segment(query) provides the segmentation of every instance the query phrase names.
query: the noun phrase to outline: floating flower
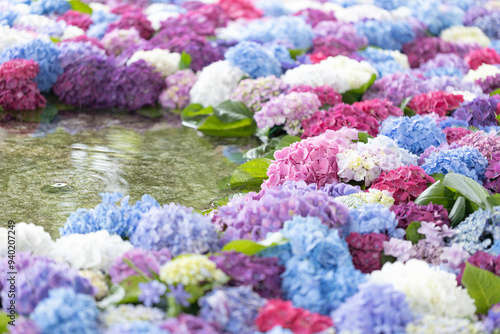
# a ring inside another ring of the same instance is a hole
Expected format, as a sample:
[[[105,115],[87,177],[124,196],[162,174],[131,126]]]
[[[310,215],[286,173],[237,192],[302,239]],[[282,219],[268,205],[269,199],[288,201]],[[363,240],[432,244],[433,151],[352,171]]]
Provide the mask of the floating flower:
[[[150,307],[160,302],[160,298],[164,295],[168,288],[163,284],[156,280],[154,280],[147,282],[142,282],[137,285],[140,290],[140,295],[138,296],[138,300],[144,303],[145,306]]]

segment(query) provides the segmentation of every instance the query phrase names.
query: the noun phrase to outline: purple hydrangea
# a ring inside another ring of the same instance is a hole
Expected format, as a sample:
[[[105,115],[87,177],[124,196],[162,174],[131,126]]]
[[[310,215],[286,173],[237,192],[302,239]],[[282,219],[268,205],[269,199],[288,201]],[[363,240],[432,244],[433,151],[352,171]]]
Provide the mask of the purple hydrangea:
[[[79,276],[77,272],[64,263],[57,262],[47,257],[39,256],[34,256],[29,253],[22,252],[17,254],[15,260],[17,272],[16,281],[16,310],[18,314],[25,315],[30,314],[41,301],[49,296],[50,291],[57,288],[67,288],[79,293],[87,294],[91,296],[94,294],[94,288],[86,278]],[[7,278],[8,259],[5,257],[0,265],[0,276],[2,282],[6,282]],[[8,295],[9,286],[3,286],[0,294],[2,298],[5,312],[11,299]]]
[[[119,283],[128,278],[129,277],[138,275],[139,273],[127,263],[129,261],[144,274],[152,278],[154,273],[158,273],[161,266],[172,258],[168,249],[154,250],[150,251],[138,248],[136,248],[127,252],[120,257],[116,258],[112,266],[109,271],[109,274],[113,283]]]
[[[358,35],[355,25],[341,21],[322,21],[317,24],[314,28],[314,32],[316,36],[330,36],[337,39],[342,40],[346,40],[350,41],[356,45],[358,49],[368,46],[368,40],[366,37]]]
[[[202,318],[198,317],[188,314],[182,314],[175,318],[170,318],[164,321],[159,324],[160,328],[164,329],[176,334],[220,334],[220,332]]]
[[[483,321],[483,325],[485,330],[489,333],[493,333],[496,331],[500,330],[500,303],[494,305],[489,309],[487,317]]]
[[[395,213],[398,224],[398,228],[406,229],[413,221],[418,221],[433,222],[438,226],[449,225],[448,211],[441,205],[430,203],[427,205],[419,205],[413,202],[409,202],[391,206],[390,210]]]
[[[59,57],[60,64],[63,69],[72,64],[83,59],[91,57],[100,58],[105,59],[106,55],[105,51],[89,42],[67,42],[59,44],[59,49],[60,53],[58,59]]]
[[[302,189],[286,186],[274,188],[268,188],[261,190],[258,194],[253,192],[248,194],[244,197],[233,198],[227,205],[220,207],[215,220],[225,232],[224,240],[244,239],[261,240],[265,238],[268,232],[278,232],[282,227],[284,222],[290,219],[295,215],[304,217],[309,216],[319,218],[322,223],[329,227],[340,227],[347,223],[349,213],[348,208],[343,204],[336,201],[325,192],[307,187]]]
[[[476,82],[481,88],[485,94],[489,94],[496,90],[500,88],[500,74],[497,74],[493,76],[489,76],[484,79],[480,79]]]
[[[252,334],[256,329],[254,321],[260,308],[265,305],[266,300],[251,290],[252,287],[244,286],[236,287],[219,288],[211,292],[199,300],[200,310],[200,317],[224,333],[239,334]]]
[[[160,298],[164,295],[167,289],[166,285],[156,280],[154,280],[147,282],[142,282],[137,285],[140,290],[140,294],[137,299],[142,302],[145,306],[150,307],[160,302]]]
[[[404,333],[407,324],[413,320],[413,316],[404,293],[396,290],[391,285],[364,284],[360,286],[360,291],[348,299],[335,311],[332,314],[337,329],[341,332],[346,331],[356,333]]]
[[[188,69],[186,70],[182,70],[178,72],[167,77],[165,81],[166,87],[160,95],[159,97],[159,101],[162,106],[169,109],[183,109],[188,106],[190,101],[190,97],[189,93],[192,87],[197,80],[197,76],[193,72],[192,70]]]
[[[228,284],[231,286],[240,286],[244,285],[251,286],[256,293],[265,298],[281,298],[281,292],[280,288],[281,282],[280,274],[284,271],[284,267],[278,264],[279,259],[270,257],[264,257],[250,256],[232,251],[234,252],[224,252],[220,255],[209,258],[218,265],[216,266],[231,278]]]
[[[10,326],[8,327],[9,331],[8,333],[13,334],[42,334],[41,330],[37,327],[36,323],[30,319],[25,317],[20,317],[16,319],[15,326]]]
[[[321,186],[320,190],[326,192],[329,196],[334,197],[345,196],[361,192],[361,190],[360,186],[353,186],[345,183],[341,183],[333,182],[335,183],[325,184],[322,188]]]
[[[435,57],[420,65],[419,69],[425,71],[426,71],[443,67],[452,67],[460,70],[461,74],[465,74],[469,71],[469,66],[462,58],[455,54],[451,53],[438,53]]]
[[[386,75],[380,79],[376,80],[372,86],[370,86],[363,96],[363,100],[380,99],[388,99],[396,106],[401,105],[402,101],[406,98],[424,93],[416,78],[406,73],[394,73],[392,74]]]
[[[251,110],[255,112],[261,109],[262,105],[269,101],[271,99],[282,93],[289,87],[279,79],[274,76],[269,76],[267,77],[252,79],[246,79],[242,80],[231,94],[231,98],[242,102]]]
[[[480,126],[497,126],[498,122],[496,118],[497,105],[499,101],[496,97],[492,97],[484,98],[479,97],[467,103],[465,103],[460,107],[453,112],[453,117],[457,119],[467,121],[469,125],[477,128]]]
[[[187,253],[193,253],[202,254],[210,252],[214,252],[218,250],[218,236],[215,228],[208,217],[195,212],[193,208],[187,208],[177,204],[172,203],[161,208],[155,208],[143,215],[135,231],[129,238],[133,245],[146,249],[155,250],[163,248],[168,248],[173,257]]]

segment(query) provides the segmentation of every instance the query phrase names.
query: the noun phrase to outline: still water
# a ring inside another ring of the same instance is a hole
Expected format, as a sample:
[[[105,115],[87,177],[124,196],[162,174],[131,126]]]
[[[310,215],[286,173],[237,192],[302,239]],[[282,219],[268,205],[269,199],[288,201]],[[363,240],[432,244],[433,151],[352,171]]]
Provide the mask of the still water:
[[[158,200],[161,204],[175,202],[201,210],[211,207],[212,200],[228,192],[217,187],[217,182],[231,174],[237,165],[222,154],[242,146],[241,141],[215,139],[201,136],[191,129],[156,124],[152,129],[140,132],[121,126],[113,126],[100,130],[87,130],[72,134],[60,127],[43,137],[38,136],[3,133],[0,139],[0,225],[5,226],[7,220],[30,222],[43,226],[54,238],[58,236],[58,228],[64,224],[69,214],[79,208],[92,208],[101,201],[97,193],[117,191],[130,196],[130,202],[135,203],[143,194],[148,193]]]

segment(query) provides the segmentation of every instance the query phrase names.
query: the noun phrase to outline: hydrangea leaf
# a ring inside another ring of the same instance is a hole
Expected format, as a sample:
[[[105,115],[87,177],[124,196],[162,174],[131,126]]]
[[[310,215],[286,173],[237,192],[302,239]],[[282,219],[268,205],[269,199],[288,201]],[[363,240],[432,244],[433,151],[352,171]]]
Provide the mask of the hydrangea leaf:
[[[358,132],[358,139],[357,141],[355,140],[352,142],[357,142],[368,143],[368,139],[373,139],[374,137],[370,135],[366,132]]]
[[[418,233],[418,229],[422,226],[420,222],[413,222],[407,227],[406,232],[406,239],[412,242],[412,244],[417,244],[419,240],[424,239],[425,235]]]
[[[500,206],[500,194],[494,194],[496,195],[489,196],[486,200],[487,206],[490,208],[492,208],[496,206]]]
[[[496,89],[490,93],[489,96],[500,95],[500,89]]]
[[[405,98],[401,103],[400,107],[399,108],[404,111],[411,100],[413,96],[412,96]]]
[[[361,97],[366,90],[374,83],[377,77],[374,73],[369,81],[365,83],[365,84],[358,88],[350,90],[342,94],[342,101],[345,103],[352,104],[352,103],[360,101]]]
[[[210,116],[213,115],[213,108],[210,106],[205,108],[200,104],[191,104],[182,110],[181,114],[182,124],[187,127],[196,128],[204,121]]]
[[[257,127],[255,122],[253,119],[247,118],[237,121],[229,123],[225,123],[220,120],[214,114],[206,119],[204,123],[197,129],[205,134],[223,137],[246,137],[252,135],[255,131]]]
[[[7,326],[7,325],[10,320],[9,316],[5,313],[4,312],[0,312],[0,333],[8,333]]]
[[[242,253],[248,255],[253,255],[267,248],[267,247],[259,244],[253,241],[249,240],[241,239],[243,240],[235,240],[228,243],[222,248],[222,251],[234,251]]]
[[[53,105],[49,103],[48,103],[43,111],[40,116],[40,121],[43,123],[49,123],[55,118],[58,113],[58,109]]]
[[[300,56],[306,53],[307,51],[307,49],[290,49],[288,50],[292,59],[296,60],[298,56]]]
[[[136,303],[139,301],[138,298],[141,293],[141,291],[137,284],[147,282],[149,281],[147,279],[140,276],[130,276],[122,281],[119,285],[123,287],[126,291],[125,295],[119,304],[130,303]]]
[[[179,68],[180,70],[187,69],[189,68],[192,61],[192,56],[184,51],[183,51],[181,55],[179,66]]]
[[[286,135],[284,136],[271,138],[267,144],[264,144],[249,150],[244,154],[244,157],[250,160],[252,159],[264,157],[264,158],[273,159],[274,157],[274,152],[275,152],[289,146],[293,143],[301,140],[300,137],[294,136]]]
[[[463,196],[468,200],[482,208],[486,208],[486,198],[488,197],[488,193],[486,189],[477,182],[463,175],[455,173],[449,173],[445,175],[442,185],[452,190],[455,190]]]
[[[70,0],[68,1],[71,6],[72,9],[83,13],[92,14],[93,11],[92,11],[91,7],[84,3],[80,1],[76,0]]]
[[[466,213],[466,202],[465,197],[461,196],[459,197],[458,197],[453,206],[451,212],[450,210],[449,216],[450,222],[452,227],[454,227],[464,220]]]
[[[271,164],[271,160],[266,158],[258,158],[249,161],[237,167],[233,173],[230,180],[230,186],[233,188],[253,190],[258,190],[264,180],[268,178],[267,174],[267,170]]]
[[[249,118],[253,118],[252,112],[247,108],[245,104],[240,101],[236,100],[228,100],[221,103],[213,108],[214,114],[221,122],[225,123],[229,123],[238,121]]]
[[[439,173],[435,173],[431,175],[429,175],[437,181],[441,180],[441,182],[444,178],[444,174]]]
[[[455,193],[449,189],[443,186],[443,181],[437,181],[418,196],[414,202],[419,205],[427,205],[432,202],[434,204],[443,205],[447,210],[451,210],[455,201]]]
[[[475,301],[475,304],[477,308],[477,313],[485,314],[493,305],[500,302],[500,277],[486,270],[474,266],[467,262],[462,279],[462,284],[466,287],[469,294]]]

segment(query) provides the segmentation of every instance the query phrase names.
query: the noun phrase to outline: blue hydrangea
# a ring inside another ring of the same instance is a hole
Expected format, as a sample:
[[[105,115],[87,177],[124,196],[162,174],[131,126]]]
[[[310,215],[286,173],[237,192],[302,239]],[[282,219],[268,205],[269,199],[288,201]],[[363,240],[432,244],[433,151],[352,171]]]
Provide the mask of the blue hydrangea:
[[[459,232],[450,238],[450,242],[459,244],[472,255],[479,250],[495,254],[497,245],[500,241],[500,206],[496,206],[492,210],[486,209],[488,210],[479,209],[470,215],[454,229]],[[495,248],[491,249],[495,244]]]
[[[293,45],[297,49],[305,49],[312,46],[313,35],[313,31],[311,26],[305,22],[304,18],[293,16],[283,16],[275,19],[261,20],[254,20],[248,25],[243,36],[243,40],[257,41],[263,43],[278,41],[285,41]]]
[[[446,119],[439,121],[439,124],[438,124],[441,129],[444,129],[450,127],[459,127],[468,128],[469,126],[467,121],[459,120],[455,118],[451,117],[447,117]]]
[[[98,11],[94,11],[91,15],[92,23],[87,31],[87,36],[96,38],[101,39],[105,34],[107,30],[110,23],[116,21],[121,17],[118,15],[110,12]]]
[[[266,299],[260,297],[257,293],[253,292],[251,286],[241,286],[239,287],[229,287],[216,289],[200,299],[198,303],[200,307],[200,317],[209,323],[216,324],[216,327],[221,329],[221,332],[235,334],[252,334],[256,329],[254,322],[260,308],[265,305]]]
[[[327,314],[334,310],[344,301],[356,292],[359,284],[364,281],[364,275],[354,268],[351,255],[346,242],[340,237],[338,231],[334,229],[328,229],[319,219],[311,217],[301,217],[295,216],[292,220],[286,221],[282,233],[284,237],[290,240],[290,256],[285,264],[286,269],[282,276],[282,289],[286,298],[292,301],[295,306],[305,308],[311,311]]]
[[[478,17],[474,20],[473,25],[479,28],[490,38],[498,39],[500,36],[500,32],[498,28],[500,25],[500,12],[496,11],[483,16]]]
[[[445,174],[452,172],[464,175],[476,181],[481,184],[485,176],[485,172],[488,165],[488,160],[475,148],[465,146],[454,149],[442,150],[432,153],[430,157],[425,159],[425,163],[421,166],[428,175],[431,175],[435,173]]]
[[[94,209],[78,209],[70,215],[64,226],[59,229],[61,236],[76,233],[85,234],[101,230],[106,230],[111,234],[117,234],[124,238],[128,238],[132,235],[140,221],[141,215],[149,211],[151,208],[160,206],[156,200],[147,194],[143,195],[140,201],[137,201],[135,205],[129,205],[129,196],[122,199],[119,207],[116,203],[124,196],[119,193],[101,193],[102,203],[98,204]]]
[[[225,53],[225,59],[229,61],[230,64],[239,68],[250,75],[250,77],[255,78],[263,77],[272,75],[277,76],[281,76],[281,63],[276,59],[272,53],[266,51],[263,46],[257,43],[248,41],[243,41],[232,47]]]
[[[391,285],[363,284],[357,293],[344,302],[332,315],[336,328],[340,332],[365,333],[404,333],[406,325],[414,320],[404,293],[396,290]]]
[[[379,47],[383,49],[392,50],[402,50],[403,44],[411,42],[415,39],[415,34],[408,23],[401,21],[382,21],[369,20],[356,23],[356,27],[358,35],[366,37],[371,45]]]
[[[288,11],[283,2],[279,0],[259,0],[255,3],[255,7],[264,11],[264,16],[271,17],[276,17],[286,15],[288,14]]]
[[[446,67],[433,68],[425,71],[421,74],[426,77],[445,76],[452,76],[463,77],[463,72],[459,69],[455,67],[446,66]]]
[[[254,332],[254,334],[294,334],[291,330],[287,329],[283,329],[280,325],[273,327],[272,329],[266,332]]]
[[[103,333],[105,334],[169,334],[171,333],[167,330],[162,329],[155,324],[144,321],[135,321],[129,322],[118,323],[112,326]]]
[[[491,40],[490,48],[493,48],[496,52],[500,54],[500,39],[494,39],[496,40]]]
[[[388,52],[374,47],[368,46],[365,50],[357,52],[359,55],[372,63],[380,63],[389,61],[393,61],[395,60],[393,56]]]
[[[97,318],[98,310],[95,304],[93,297],[83,294],[75,293],[72,289],[64,288],[60,288],[49,291],[49,296],[41,301],[37,306],[31,315],[31,318],[41,330],[43,334],[65,334],[69,333],[80,334],[93,334],[98,332],[97,323]]]
[[[296,67],[298,64],[292,58],[289,51],[284,45],[277,43],[271,43],[264,46],[264,48],[276,58],[281,64],[282,68],[286,70],[289,69]]]
[[[9,26],[11,27],[14,21],[15,21],[19,14],[15,11],[9,10],[3,10],[1,11],[0,12],[0,26],[5,25]]]
[[[392,61],[381,62],[373,64],[372,63],[373,67],[378,71],[379,77],[382,77],[386,75],[398,72],[403,72],[404,70],[400,63],[396,62],[398,61],[390,60]]]
[[[22,45],[18,45],[2,50],[0,53],[0,64],[1,64],[13,59],[30,59],[36,61],[39,65],[40,71],[35,80],[38,84],[38,88],[43,92],[48,92],[57,80],[58,76],[62,74],[63,70],[58,59],[60,53],[57,47],[51,42],[43,41],[39,39],[36,39]]]
[[[455,6],[441,6],[441,2],[438,0],[426,0],[422,1],[412,1],[409,7],[412,11],[412,15],[427,26],[430,32],[435,35],[439,35],[441,31],[453,26],[461,26],[465,14],[463,10]]]
[[[437,125],[435,120],[428,116],[423,117],[419,115],[416,115],[412,117],[400,117],[388,122],[384,122],[380,134],[388,137],[394,140],[398,146],[406,149],[414,154],[420,155],[427,148],[433,145],[437,147],[442,143],[446,141],[446,136]]]
[[[159,250],[163,248],[168,248],[173,257],[186,253],[193,253],[202,254],[219,250],[218,243],[218,236],[214,226],[209,217],[194,212],[193,208],[187,208],[178,204],[171,203],[160,208],[156,207],[143,215],[136,229],[129,239],[134,246],[150,250]]]
[[[470,8],[477,3],[476,0],[444,0],[443,3],[456,6],[465,11],[466,11]]]
[[[394,10],[398,8],[403,6],[407,6],[407,5],[409,1],[407,0],[374,0],[374,5],[381,8],[388,10]]]
[[[65,0],[38,0],[36,1],[32,1],[30,5],[30,11],[32,14],[43,15],[50,15],[55,13],[59,14],[63,14],[67,11],[71,9],[71,6],[69,2]]]
[[[391,211],[388,207],[378,203],[370,203],[355,209],[350,210],[350,216],[349,223],[345,226],[344,235],[346,236],[354,232],[362,234],[375,233],[381,233],[386,234],[392,237],[402,238],[405,234],[404,229],[397,229],[398,221],[396,218],[395,213]]]

